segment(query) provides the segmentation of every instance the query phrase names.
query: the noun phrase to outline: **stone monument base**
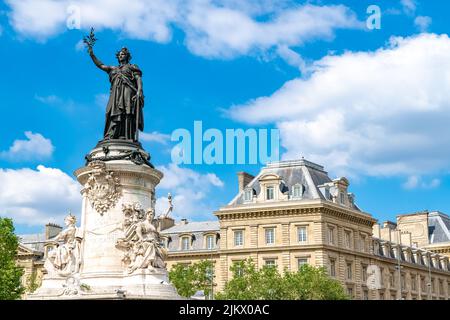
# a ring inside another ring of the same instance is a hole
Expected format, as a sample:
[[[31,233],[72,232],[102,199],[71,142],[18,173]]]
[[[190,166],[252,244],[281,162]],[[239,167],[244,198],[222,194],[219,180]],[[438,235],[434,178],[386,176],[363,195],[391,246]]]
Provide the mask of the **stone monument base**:
[[[164,175],[154,168],[150,161],[150,155],[143,150],[138,142],[116,140],[100,141],[86,157],[87,164],[74,173],[83,188],[82,192],[83,198],[81,220],[81,226],[76,229],[74,216],[67,228],[58,235],[59,242],[51,253],[54,260],[47,258],[49,265],[41,287],[36,293],[28,296],[30,300],[77,299],[150,299],[154,300],[183,299],[177,293],[175,288],[170,284],[164,262],[165,251],[162,247],[158,229],[160,221],[155,218],[154,206],[155,200],[155,187]],[[52,267],[56,256],[60,261]]]

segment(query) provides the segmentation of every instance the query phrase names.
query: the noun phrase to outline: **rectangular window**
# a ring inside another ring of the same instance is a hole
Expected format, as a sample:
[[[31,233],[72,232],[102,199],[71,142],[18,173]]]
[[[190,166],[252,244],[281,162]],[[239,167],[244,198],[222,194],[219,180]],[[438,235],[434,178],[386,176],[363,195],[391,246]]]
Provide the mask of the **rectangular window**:
[[[208,235],[206,239],[207,245],[207,249],[213,249],[215,246],[215,236],[211,235]]]
[[[425,278],[423,277],[421,277],[421,292],[424,293],[426,292],[426,285]]]
[[[341,204],[345,204],[345,197],[344,193],[340,193],[340,202]]]
[[[189,250],[190,244],[189,246],[190,238],[188,237],[183,237],[182,240],[182,250]]]
[[[395,284],[394,283],[394,276],[393,272],[390,272],[389,275],[389,279],[390,287],[393,288],[394,288]]]
[[[348,262],[346,266],[347,268],[347,278],[348,280],[352,280],[353,279],[352,270],[352,263],[350,262]]]
[[[329,244],[335,244],[334,235],[334,227],[328,227],[328,238]]]
[[[276,265],[276,261],[273,259],[267,259],[269,260],[265,260],[265,265],[269,267],[275,267]]]
[[[267,186],[266,189],[266,200],[273,200],[274,198],[274,187],[272,186]]]
[[[270,245],[275,243],[275,229],[273,228],[266,228],[265,231],[265,236],[266,244]]]
[[[384,293],[380,293],[380,300],[385,300],[385,298]]]
[[[345,243],[346,248],[351,248],[351,232],[349,231],[345,231],[344,235]]]
[[[330,275],[331,277],[335,277],[336,275],[336,263],[335,259],[330,259]]]
[[[249,202],[252,201],[253,197],[253,194],[252,189],[246,189],[244,193],[244,200],[245,202]]]
[[[444,295],[444,287],[443,282],[441,279],[439,282],[439,293],[440,295]]]
[[[365,283],[367,280],[367,267],[366,265],[362,265],[362,279]]]
[[[307,241],[307,227],[298,227],[298,242],[302,243],[306,243]]]
[[[298,185],[295,185],[293,188],[293,198],[301,198],[302,196],[302,186]]]
[[[307,265],[308,263],[308,259],[306,258],[298,258],[298,270],[300,270],[303,265]]]
[[[363,300],[369,300],[369,294],[367,290],[364,290],[363,293]]]
[[[361,234],[360,237],[360,249],[362,252],[366,252],[366,236]]]
[[[403,273],[401,276],[401,288],[402,290],[406,290],[406,281],[405,276]]]
[[[234,245],[237,246],[242,246],[243,244],[243,230],[237,230],[235,231],[234,232]]]
[[[411,275],[411,289],[412,291],[416,291],[416,282],[417,280],[415,275]]]
[[[348,296],[351,298],[353,298],[353,288],[352,287],[348,287],[347,290]]]

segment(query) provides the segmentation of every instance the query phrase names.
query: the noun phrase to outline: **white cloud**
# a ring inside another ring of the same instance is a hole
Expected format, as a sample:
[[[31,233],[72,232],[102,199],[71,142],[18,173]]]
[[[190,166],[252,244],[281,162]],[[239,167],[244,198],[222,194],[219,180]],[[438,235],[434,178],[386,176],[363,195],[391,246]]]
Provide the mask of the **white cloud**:
[[[358,21],[354,12],[342,5],[319,6],[311,4],[288,6],[286,1],[281,1],[277,4],[266,1],[248,1],[226,0],[219,1],[205,0],[138,0],[127,2],[126,6],[122,0],[63,0],[59,1],[49,0],[25,0],[19,1],[5,0],[11,9],[9,16],[11,25],[21,35],[43,41],[66,30],[67,10],[69,6],[79,7],[81,28],[86,31],[92,26],[98,29],[110,29],[120,32],[122,36],[165,43],[171,40],[173,25],[183,30],[186,35],[185,42],[190,51],[199,56],[219,58],[231,58],[236,56],[262,52],[282,46],[298,46],[314,39],[332,39],[336,29],[363,28],[364,24]],[[79,43],[76,48],[81,49]]]
[[[106,107],[108,103],[109,99],[109,94],[107,94],[101,93],[103,94],[99,94],[95,95],[95,104],[101,108],[106,110]]]
[[[432,23],[432,18],[428,16],[417,16],[414,21],[415,25],[418,29],[418,30],[422,32],[426,32],[429,28]]]
[[[76,44],[75,46],[75,50],[80,52],[86,50],[85,44],[84,44],[83,40],[79,40]]]
[[[189,49],[196,54],[208,57],[232,57],[257,51],[264,51],[280,45],[290,46],[303,44],[307,41],[317,38],[332,38],[336,28],[362,28],[362,24],[357,19],[354,13],[344,6],[323,6],[305,5],[285,10],[275,14],[273,19],[266,21],[258,21],[244,12],[239,11],[224,7],[218,7],[211,5],[206,6],[202,3],[201,7],[195,6],[188,15],[185,25],[187,36],[186,42]]]
[[[38,101],[45,104],[52,105],[60,104],[62,103],[62,99],[55,95],[41,96],[36,94],[34,98]]]
[[[20,1],[5,0],[11,9],[9,16],[10,22],[17,32],[25,36],[43,40],[63,32],[67,29],[67,22],[72,18],[69,8],[78,7],[80,14],[80,24],[82,28],[87,30],[92,26],[100,29],[107,28],[122,32],[126,36],[130,36],[137,39],[153,40],[159,42],[169,41],[171,34],[168,23],[176,18],[177,12],[174,0],[129,1],[125,4],[119,0],[62,0],[58,1],[50,0],[24,0]]]
[[[284,59],[287,63],[293,66],[298,68],[303,71],[306,71],[306,63],[300,55],[296,52],[288,47],[284,45],[277,47],[277,52],[280,57]]]
[[[170,137],[172,137],[168,134],[165,134],[158,132],[155,131],[151,133],[147,133],[143,132],[139,133],[140,140],[141,140],[145,142],[154,142],[162,144],[166,144],[170,141]]]
[[[168,165],[156,168],[164,173],[164,177],[157,188],[160,190],[166,190],[172,194],[174,207],[173,216],[178,219],[183,218],[205,218],[210,217],[212,212],[218,208],[216,206],[210,198],[211,194],[219,188],[223,187],[224,183],[214,174],[210,173],[202,174],[187,168],[181,168],[172,163]],[[156,209],[158,214],[167,212],[167,197],[159,197],[157,200]]]
[[[439,179],[433,179],[429,182],[424,182],[420,176],[414,175],[412,177],[411,175],[403,185],[405,189],[411,190],[419,188],[424,189],[432,189],[436,188],[440,186],[441,182]]]
[[[240,106],[234,106],[228,111],[231,118],[251,124],[276,123],[281,133],[281,143],[287,150],[283,158],[297,158],[301,155],[325,165],[337,174],[394,175],[421,175],[450,170],[448,160],[450,156],[450,129],[448,125],[450,118],[450,41],[447,35],[422,34],[412,38],[393,38],[388,46],[373,52],[347,52],[338,56],[329,55],[310,65],[310,75],[290,81],[270,96],[258,98]]]
[[[39,165],[36,170],[28,168],[15,170],[11,169],[0,169],[0,216],[12,217],[15,223],[26,224],[32,226],[42,225],[49,222],[62,223],[65,216],[70,210],[79,217],[79,211],[81,207],[81,203],[80,186],[75,180],[60,170]]]
[[[10,148],[6,151],[0,152],[0,158],[1,158],[13,161],[28,160],[41,160],[50,158],[53,154],[54,148],[50,139],[45,138],[45,137],[38,133],[34,133],[27,131],[24,133],[28,140],[15,140]]]
[[[407,14],[413,14],[416,12],[417,6],[416,1],[414,0],[401,0],[402,8],[403,6],[403,11]]]

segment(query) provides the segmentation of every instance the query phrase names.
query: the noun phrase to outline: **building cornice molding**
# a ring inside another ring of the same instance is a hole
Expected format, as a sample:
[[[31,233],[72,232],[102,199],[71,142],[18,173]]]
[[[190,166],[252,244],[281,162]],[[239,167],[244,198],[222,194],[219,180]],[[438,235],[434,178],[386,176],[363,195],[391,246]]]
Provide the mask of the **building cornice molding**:
[[[297,215],[315,215],[322,214],[361,225],[371,227],[378,221],[367,214],[331,203],[330,203],[321,200],[312,202],[291,204],[287,205],[278,203],[277,205],[255,206],[248,207],[244,206],[229,208],[225,207],[214,213],[220,221],[225,221],[251,219],[251,220],[270,217],[281,217]]]

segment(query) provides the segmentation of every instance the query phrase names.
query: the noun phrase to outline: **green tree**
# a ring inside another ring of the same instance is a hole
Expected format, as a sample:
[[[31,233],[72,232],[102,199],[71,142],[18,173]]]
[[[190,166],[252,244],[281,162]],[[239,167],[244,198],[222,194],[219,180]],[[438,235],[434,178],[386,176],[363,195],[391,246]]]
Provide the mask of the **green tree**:
[[[343,287],[339,282],[329,277],[324,268],[316,268],[305,264],[298,272],[293,272],[285,271],[283,275],[279,273],[278,268],[271,266],[264,266],[258,271],[251,258],[234,264],[231,268],[233,274],[233,278],[227,282],[223,292],[216,294],[216,299],[225,300],[337,300],[348,299]]]
[[[32,293],[36,291],[40,286],[41,285],[41,281],[38,279],[36,270],[34,270],[27,278],[27,283],[26,292],[28,293]]]
[[[174,285],[178,292],[178,294],[184,297],[191,297],[198,291],[203,290],[205,296],[210,296],[212,287],[214,275],[214,265],[212,261],[208,260],[203,260],[191,265],[180,264],[175,264],[171,269],[169,273],[169,280]]]
[[[14,227],[11,219],[3,218],[0,217],[0,300],[10,300],[19,299],[24,291],[24,288],[21,283],[21,278],[24,270],[16,265],[16,260],[18,245],[18,239],[14,232]]]

